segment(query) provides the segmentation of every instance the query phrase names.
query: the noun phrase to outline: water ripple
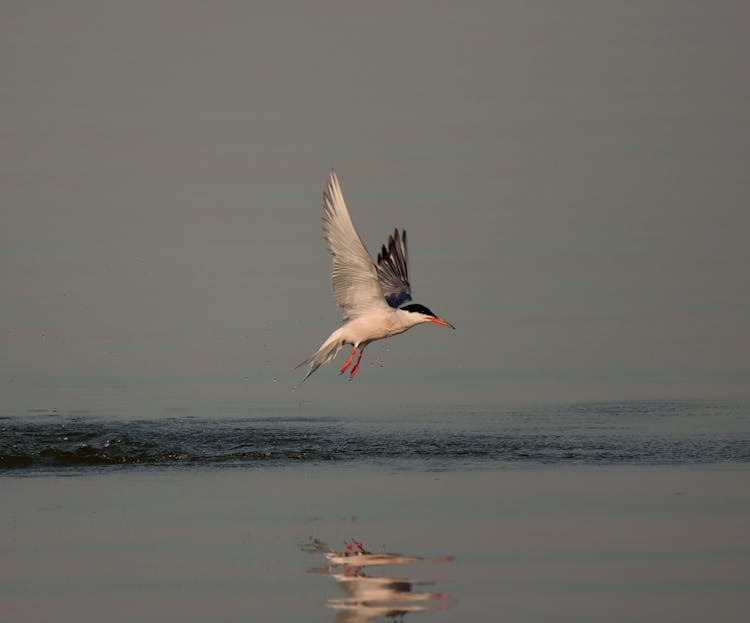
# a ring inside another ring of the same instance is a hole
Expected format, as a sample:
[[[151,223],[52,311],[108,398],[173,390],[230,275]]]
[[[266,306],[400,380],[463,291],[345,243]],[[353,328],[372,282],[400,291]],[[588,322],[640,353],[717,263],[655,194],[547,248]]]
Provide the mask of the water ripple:
[[[706,403],[640,402],[573,405],[509,411],[491,409],[410,414],[397,418],[376,419],[280,417],[217,419],[172,416],[159,420],[109,421],[87,414],[36,413],[0,418],[0,471],[37,470],[139,465],[144,466],[289,464],[301,462],[354,461],[388,462],[411,461],[428,467],[481,465],[485,463],[678,464],[730,462],[750,462],[750,419],[747,409]]]

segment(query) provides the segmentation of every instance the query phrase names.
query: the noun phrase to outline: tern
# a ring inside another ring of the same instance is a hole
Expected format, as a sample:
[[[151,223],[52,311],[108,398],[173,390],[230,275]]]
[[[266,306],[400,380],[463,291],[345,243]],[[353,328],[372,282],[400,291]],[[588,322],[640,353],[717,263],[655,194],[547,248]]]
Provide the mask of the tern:
[[[430,322],[456,329],[453,325],[439,317],[426,307],[415,303],[404,305],[412,300],[411,289],[408,276],[407,232],[395,229],[377,256],[376,266],[351,220],[335,170],[330,170],[327,189],[323,194],[323,217],[325,238],[332,256],[332,289],[337,305],[344,309],[344,324],[333,332],[323,343],[315,354],[297,366],[310,365],[303,382],[321,366],[333,360],[344,345],[350,344],[353,348],[340,373],[344,373],[353,363],[355,352],[360,351],[350,373],[350,381],[357,374],[364,349],[370,342],[400,334],[419,324]]]

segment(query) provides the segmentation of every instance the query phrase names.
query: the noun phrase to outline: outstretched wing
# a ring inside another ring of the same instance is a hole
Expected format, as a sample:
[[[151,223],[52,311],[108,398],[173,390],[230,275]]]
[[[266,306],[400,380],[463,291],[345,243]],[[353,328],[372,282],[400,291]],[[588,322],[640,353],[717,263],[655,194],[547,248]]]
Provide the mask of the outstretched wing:
[[[337,304],[345,310],[344,319],[350,319],[387,306],[374,264],[351,220],[335,171],[330,171],[327,189],[324,193],[324,213],[323,217],[325,237],[333,257],[332,276],[332,288]]]
[[[408,257],[406,231],[402,231],[401,236],[396,228],[393,234],[388,237],[387,248],[384,244],[377,258],[377,273],[383,294],[387,302],[391,307],[396,308],[407,302],[412,300],[411,291],[408,276]]]

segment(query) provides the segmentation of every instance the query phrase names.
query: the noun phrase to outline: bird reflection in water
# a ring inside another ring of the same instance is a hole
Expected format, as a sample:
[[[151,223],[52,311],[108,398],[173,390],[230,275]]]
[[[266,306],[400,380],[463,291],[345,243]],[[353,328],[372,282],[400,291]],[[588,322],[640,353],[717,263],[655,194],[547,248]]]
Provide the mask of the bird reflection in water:
[[[302,547],[305,551],[322,554],[326,560],[326,564],[309,570],[308,572],[326,574],[334,578],[345,593],[346,597],[327,599],[325,605],[337,611],[333,623],[360,623],[375,622],[381,617],[388,619],[403,619],[407,613],[446,610],[452,601],[446,593],[422,591],[414,588],[431,584],[430,582],[418,582],[408,577],[395,577],[383,572],[384,567],[424,562],[451,562],[453,557],[445,556],[440,558],[428,559],[392,553],[374,553],[367,551],[361,542],[353,540],[347,544],[345,551],[335,551],[319,539],[313,539]]]

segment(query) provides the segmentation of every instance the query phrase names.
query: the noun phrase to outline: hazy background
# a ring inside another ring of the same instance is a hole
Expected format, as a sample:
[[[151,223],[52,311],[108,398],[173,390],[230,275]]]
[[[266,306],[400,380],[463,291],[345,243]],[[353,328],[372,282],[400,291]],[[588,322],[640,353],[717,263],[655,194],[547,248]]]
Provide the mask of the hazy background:
[[[746,397],[750,391],[749,205],[750,119],[750,5],[744,2],[383,2],[377,3],[97,2],[1,2],[0,24],[1,99],[0,376],[4,409],[124,410],[135,416],[200,406],[206,415],[229,404],[275,407],[491,402],[709,396]],[[330,259],[322,238],[320,199],[329,167],[336,166],[356,226],[373,254],[395,225],[408,229],[414,298],[457,325],[455,333],[432,325],[368,348],[358,380],[349,384],[329,366],[295,390],[303,371],[293,369],[341,322],[329,286]]]

